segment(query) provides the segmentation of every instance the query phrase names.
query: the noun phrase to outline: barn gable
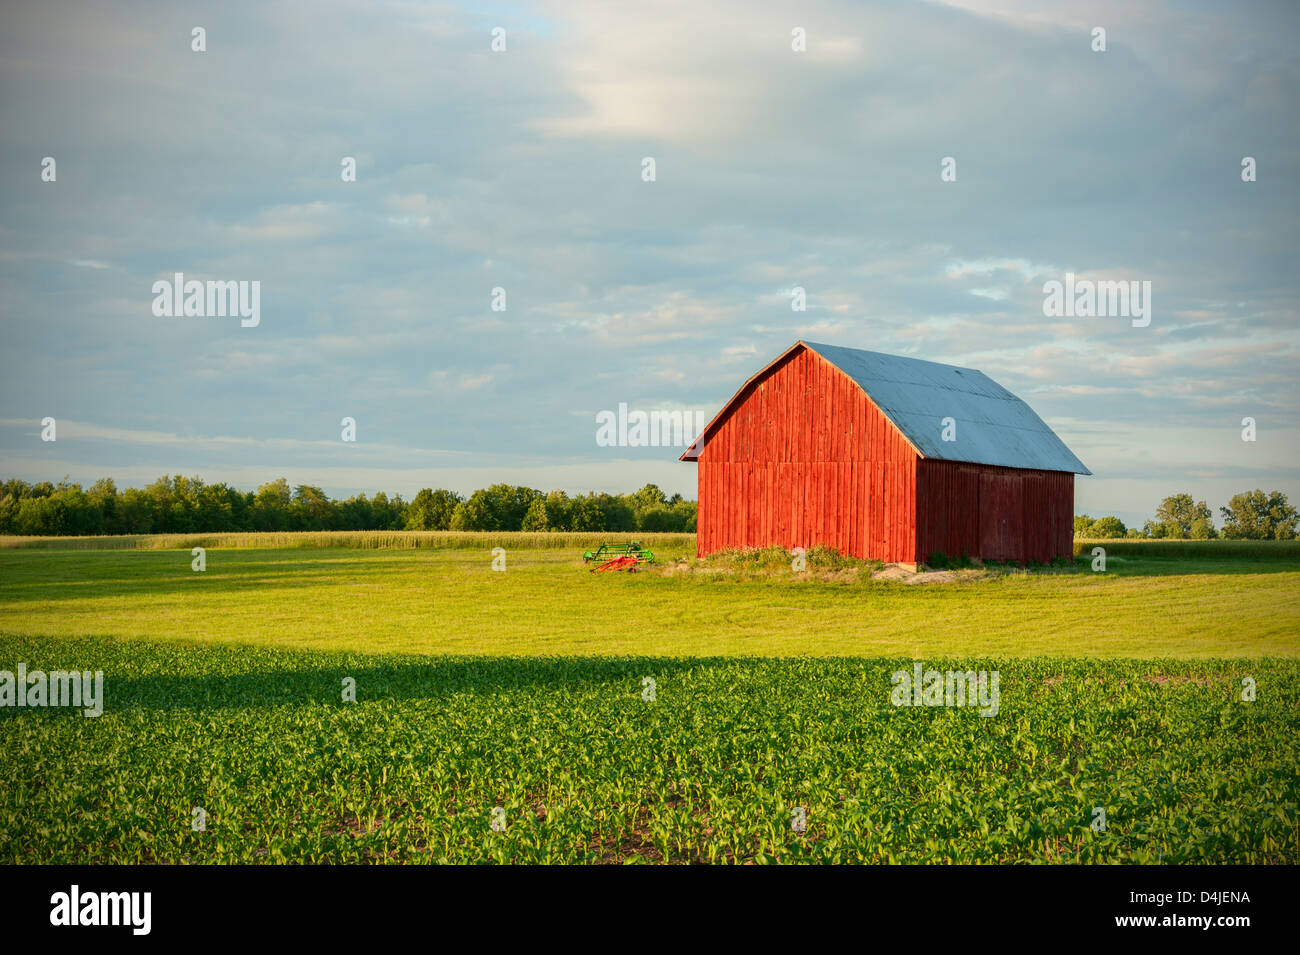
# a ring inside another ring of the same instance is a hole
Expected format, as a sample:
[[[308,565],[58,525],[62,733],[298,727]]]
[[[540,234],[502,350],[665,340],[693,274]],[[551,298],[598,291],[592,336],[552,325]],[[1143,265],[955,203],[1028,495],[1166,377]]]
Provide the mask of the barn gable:
[[[698,499],[697,550],[701,555],[724,547],[805,546],[824,544],[849,554],[878,554],[889,560],[914,561],[916,516],[914,508],[917,452],[853,381],[811,350],[800,347],[791,349],[744,385],[725,413],[708,426],[698,461]]]

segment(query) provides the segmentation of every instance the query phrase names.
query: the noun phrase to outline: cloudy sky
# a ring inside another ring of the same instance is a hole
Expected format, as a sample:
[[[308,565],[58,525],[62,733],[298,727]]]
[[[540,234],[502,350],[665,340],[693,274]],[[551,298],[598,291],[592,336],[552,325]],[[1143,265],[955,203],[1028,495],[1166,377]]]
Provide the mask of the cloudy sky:
[[[1298,4],[1249,2],[943,3],[378,3],[66,4],[9,2],[0,13],[0,129],[0,475],[36,479],[115,477],[121,487],[179,471],[248,488],[280,475],[339,494],[445,486],[464,491],[499,480],[545,488],[631,490],[650,480],[694,498],[696,472],[671,449],[597,447],[595,414],[615,407],[716,411],[747,377],[799,338],[975,366],[1025,398],[1095,473],[1077,481],[1076,510],[1143,519],[1165,494],[1184,489],[1216,506],[1239,489],[1280,488],[1300,500],[1298,360]],[[1044,318],[1042,285],[1069,272],[1091,279],[1151,281],[1153,315],[1145,329],[1122,317]],[[260,281],[262,319],[155,317],[153,283],[178,272],[197,280]],[[356,418],[357,442],[340,441],[342,417]],[[1244,416],[1257,419],[1258,441],[1240,440]],[[1242,157],[1255,158],[1258,181],[1242,182]],[[43,417],[57,419],[57,441],[41,441]],[[956,182],[940,181],[943,157],[956,159]],[[807,311],[791,310],[793,287],[807,289]],[[342,181],[343,157],[356,158],[356,182]],[[43,158],[55,158],[56,181],[42,181]],[[206,52],[192,50],[194,27],[205,29]],[[1096,26],[1106,29],[1106,52],[1092,50]],[[806,32],[806,52],[791,49],[796,27]],[[506,310],[491,309],[496,287],[506,289]],[[643,158],[655,159],[655,181],[643,181]],[[505,51],[492,51],[493,29],[504,29]]]

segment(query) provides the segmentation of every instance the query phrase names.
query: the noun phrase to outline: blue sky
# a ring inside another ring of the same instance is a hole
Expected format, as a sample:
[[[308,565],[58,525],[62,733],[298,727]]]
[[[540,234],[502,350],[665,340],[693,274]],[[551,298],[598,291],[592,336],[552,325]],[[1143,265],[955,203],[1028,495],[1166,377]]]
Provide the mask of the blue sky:
[[[1284,3],[994,3],[345,4],[341,3],[6,5],[0,37],[0,317],[0,474],[32,480],[113,476],[126,486],[178,471],[249,488],[280,475],[339,494],[445,486],[463,491],[501,480],[544,488],[631,490],[648,481],[694,497],[696,472],[671,449],[597,447],[595,413],[614,408],[717,410],[747,377],[799,338],[977,367],[1027,400],[1095,474],[1077,481],[1076,510],[1144,519],[1166,493],[1185,490],[1217,507],[1235,490],[1278,487],[1300,501],[1297,301],[1299,5]],[[1142,329],[1119,317],[1044,318],[1042,284],[1065,275],[1152,282],[1152,324]],[[155,318],[152,285],[180,270],[193,279],[261,281],[261,325],[244,329],[236,318]],[[58,420],[58,441],[40,441],[42,417]],[[340,441],[342,417],[357,419],[357,442]],[[1242,157],[1256,158],[1258,181],[1241,182]],[[940,182],[940,161],[956,158],[957,181]],[[1258,441],[1240,440],[1244,416],[1257,419]],[[357,158],[357,182],[340,179],[344,156]],[[791,311],[792,287],[807,289],[807,311]],[[40,180],[44,156],[56,158],[57,181]],[[206,29],[207,52],[191,51],[193,27]],[[506,52],[490,50],[492,28],[506,29]],[[507,311],[491,311],[492,288],[506,289]],[[1105,53],[1090,49],[1095,26],[1107,29]],[[791,51],[793,28],[806,30],[807,52]],[[645,156],[656,159],[656,182],[641,180]]]

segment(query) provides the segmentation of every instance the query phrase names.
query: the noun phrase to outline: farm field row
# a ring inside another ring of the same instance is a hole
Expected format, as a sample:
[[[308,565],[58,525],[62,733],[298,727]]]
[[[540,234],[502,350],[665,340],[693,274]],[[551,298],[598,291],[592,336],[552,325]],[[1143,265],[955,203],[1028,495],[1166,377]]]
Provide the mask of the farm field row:
[[[796,574],[783,565],[764,573],[745,573],[715,561],[675,563],[692,552],[689,542],[658,547],[659,564],[635,574],[589,574],[572,550],[507,548],[504,572],[495,572],[490,549],[369,549],[313,548],[207,550],[205,572],[193,572],[189,550],[0,550],[0,635],[99,636],[240,643],[287,648],[383,652],[526,655],[781,656],[864,656],[901,655],[1199,657],[1297,656],[1300,641],[1300,557],[1171,558],[1116,554],[1109,557],[1106,573],[1092,573],[1087,556],[1061,572],[1002,573],[935,586],[871,580],[868,571]]]
[[[977,862],[1294,863],[1300,860],[1300,661],[1084,661],[1055,658],[926,660],[926,666],[998,671],[1000,704],[994,717],[969,707],[896,706],[891,700],[892,670],[911,670],[912,659],[506,658],[355,654],[136,640],[10,636],[0,646],[0,667],[103,669],[105,711],[95,719],[66,710],[0,709],[0,862],[728,862]],[[342,700],[343,679],[355,679],[356,703]],[[1256,698],[1242,701],[1242,678],[1255,680]]]

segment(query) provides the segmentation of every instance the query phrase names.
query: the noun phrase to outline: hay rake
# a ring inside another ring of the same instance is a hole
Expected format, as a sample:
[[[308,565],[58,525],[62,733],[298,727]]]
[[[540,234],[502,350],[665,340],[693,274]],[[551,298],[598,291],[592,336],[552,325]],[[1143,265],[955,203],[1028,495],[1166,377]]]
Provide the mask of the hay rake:
[[[592,568],[592,572],[628,571],[635,572],[638,564],[655,562],[653,553],[643,548],[639,540],[624,544],[610,544],[602,543],[597,549],[586,551],[583,556],[584,563],[599,562],[599,566]]]
[[[654,556],[652,552],[643,548],[639,540],[623,544],[613,544],[603,543],[596,549],[586,551],[583,555],[584,564],[594,561],[607,561],[612,558],[630,556],[646,562],[654,562]]]

